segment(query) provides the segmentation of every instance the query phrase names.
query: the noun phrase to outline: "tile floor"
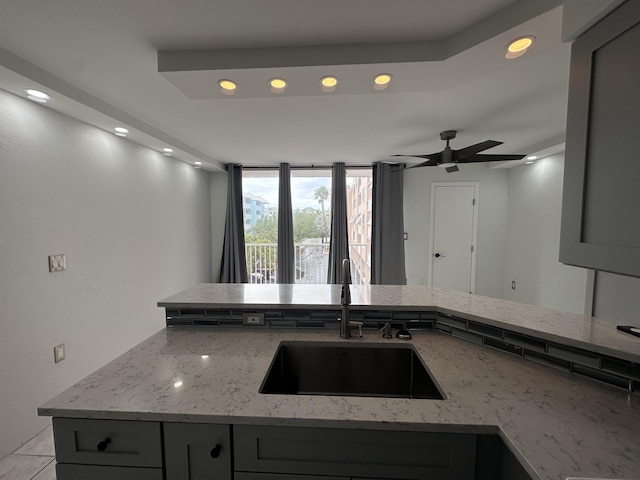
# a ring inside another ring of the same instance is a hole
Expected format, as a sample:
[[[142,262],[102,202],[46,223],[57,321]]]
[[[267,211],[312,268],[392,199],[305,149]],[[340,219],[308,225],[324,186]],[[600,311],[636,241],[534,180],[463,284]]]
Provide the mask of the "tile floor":
[[[44,430],[11,454],[0,461],[0,480],[56,480],[55,469],[53,435],[52,427],[50,426]]]

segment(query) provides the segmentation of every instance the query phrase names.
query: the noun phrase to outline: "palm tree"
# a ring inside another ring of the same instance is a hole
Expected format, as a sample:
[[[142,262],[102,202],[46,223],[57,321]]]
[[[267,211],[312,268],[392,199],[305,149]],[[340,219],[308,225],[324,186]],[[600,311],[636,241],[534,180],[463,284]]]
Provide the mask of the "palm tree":
[[[313,198],[319,202],[321,206],[322,214],[322,243],[324,243],[327,232],[326,218],[325,211],[325,202],[329,197],[330,193],[328,188],[324,186],[320,186],[314,190]]]

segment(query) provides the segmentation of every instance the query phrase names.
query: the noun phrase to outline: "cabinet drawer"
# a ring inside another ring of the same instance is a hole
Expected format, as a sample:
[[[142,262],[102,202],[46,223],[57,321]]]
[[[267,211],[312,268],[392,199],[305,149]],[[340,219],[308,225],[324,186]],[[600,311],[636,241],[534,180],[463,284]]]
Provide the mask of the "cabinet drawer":
[[[54,418],[53,423],[56,458],[59,463],[144,467],[162,467],[162,447],[160,423],[156,422]]]
[[[253,473],[241,472],[234,475],[234,480],[349,480],[342,477],[307,475],[292,475],[284,474],[262,473]]]
[[[345,476],[352,477],[446,480],[470,480],[474,478],[475,464],[476,436],[463,434],[362,430],[283,427],[234,426],[235,471]]]
[[[163,480],[162,469],[156,468],[114,467],[63,464],[58,463],[56,466],[56,480],[115,480]]]

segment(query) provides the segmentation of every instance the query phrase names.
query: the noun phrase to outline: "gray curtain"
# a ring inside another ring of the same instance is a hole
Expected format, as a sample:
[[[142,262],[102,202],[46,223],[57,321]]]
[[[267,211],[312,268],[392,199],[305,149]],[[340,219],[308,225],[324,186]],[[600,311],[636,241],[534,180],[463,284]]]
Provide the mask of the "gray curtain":
[[[277,282],[281,284],[291,284],[295,283],[294,233],[293,230],[293,216],[291,200],[290,165],[286,163],[281,163],[279,167],[279,190],[278,213],[277,261]]]
[[[242,183],[242,166],[235,164],[229,164],[227,171],[228,178],[227,187],[227,209],[225,225],[224,243],[219,280],[222,283],[248,283],[248,276],[246,264],[243,212]]]
[[[342,260],[349,257],[348,229],[347,212],[346,185],[346,168],[344,163],[334,163],[332,169],[331,206],[331,231],[327,283],[332,284],[340,284],[342,281]]]
[[[400,164],[374,163],[373,168],[371,253],[371,284],[381,284],[402,285],[406,284],[403,213],[403,175],[404,165]]]

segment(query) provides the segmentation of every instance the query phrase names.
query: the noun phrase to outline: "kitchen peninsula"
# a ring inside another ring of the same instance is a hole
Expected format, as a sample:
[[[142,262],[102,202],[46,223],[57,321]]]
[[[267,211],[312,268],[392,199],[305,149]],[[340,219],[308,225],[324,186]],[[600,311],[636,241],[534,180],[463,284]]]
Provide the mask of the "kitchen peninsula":
[[[640,341],[597,319],[481,297],[424,287],[352,286],[352,311],[372,327],[389,318],[394,325],[426,327],[413,332],[412,344],[445,394],[445,400],[303,395],[264,395],[258,391],[280,342],[318,342],[407,344],[401,340],[386,340],[373,328],[365,329],[364,338],[339,339],[334,314],[339,311],[340,287],[324,285],[228,285],[202,284],[158,303],[167,310],[167,327],[39,408],[40,415],[54,416],[60,479],[122,467],[136,479],[142,471],[171,479],[169,447],[183,428],[221,427],[224,439],[211,448],[211,456],[234,453],[224,468],[237,479],[277,478],[269,475],[290,472],[272,466],[260,471],[247,459],[242,447],[253,443],[246,436],[256,431],[267,440],[274,429],[286,436],[293,432],[387,432],[391,439],[403,435],[458,435],[475,441],[476,478],[488,478],[489,468],[483,459],[493,438],[499,438],[525,471],[528,479],[560,480],[572,476],[628,479],[640,477],[640,396],[637,392]],[[76,431],[97,430],[112,421],[116,427],[140,424],[158,431],[147,435],[164,441],[165,467],[160,453],[146,463],[137,458],[119,463],[117,452],[105,461],[105,452],[67,451]],[[243,312],[264,313],[265,326],[243,327]],[[328,475],[317,464],[310,473],[298,461],[290,473]],[[617,387],[593,381],[598,375],[622,379]],[[331,475],[335,478],[350,478],[356,474]],[[87,429],[81,423],[99,422]],[[432,478],[453,478],[444,473]],[[367,476],[381,478],[383,473]]]

